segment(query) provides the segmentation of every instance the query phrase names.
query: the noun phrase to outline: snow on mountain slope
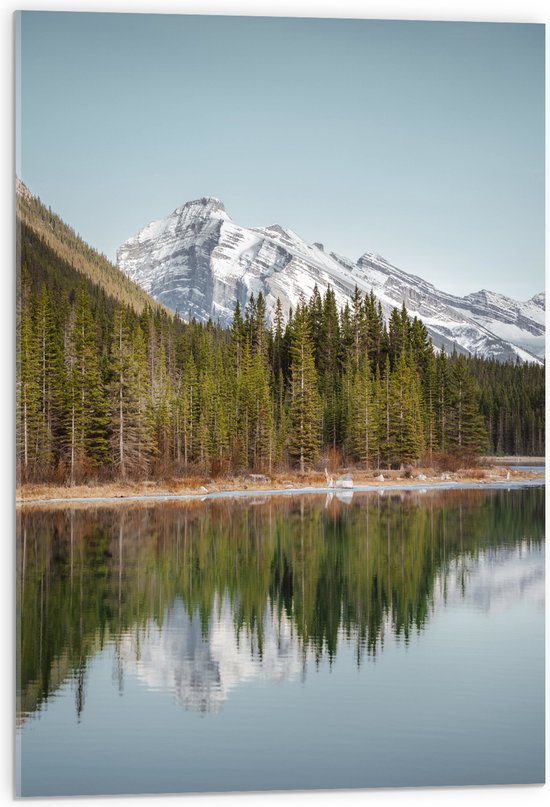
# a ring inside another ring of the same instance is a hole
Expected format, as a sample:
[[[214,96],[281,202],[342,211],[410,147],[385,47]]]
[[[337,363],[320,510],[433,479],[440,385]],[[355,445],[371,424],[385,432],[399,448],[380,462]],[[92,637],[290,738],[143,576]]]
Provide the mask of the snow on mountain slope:
[[[503,295],[483,290],[460,299],[456,298],[449,304],[457,311],[464,310],[469,317],[490,331],[501,339],[517,345],[541,358],[544,358],[545,344],[545,293],[539,293],[526,302],[519,302]]]
[[[387,317],[393,307],[405,304],[410,313],[423,320],[436,346],[504,360],[540,361],[544,355],[545,293],[539,293],[526,302],[519,302],[499,294],[485,290],[460,298],[441,291],[424,279],[405,273],[375,253],[366,253],[356,262],[325,250],[320,243],[309,245],[291,230],[275,224],[259,228],[244,228],[233,222],[218,199],[206,197],[186,203],[165,219],[153,222],[123,244],[116,253],[119,267],[156,299],[185,318],[205,321],[211,318],[229,325],[237,299],[243,308],[250,295],[262,292],[266,300],[267,314],[272,315],[278,297],[285,311],[296,306],[301,293],[308,299],[316,284],[323,295],[329,285],[333,288],[339,307],[349,300],[356,285],[363,293],[373,290]]]

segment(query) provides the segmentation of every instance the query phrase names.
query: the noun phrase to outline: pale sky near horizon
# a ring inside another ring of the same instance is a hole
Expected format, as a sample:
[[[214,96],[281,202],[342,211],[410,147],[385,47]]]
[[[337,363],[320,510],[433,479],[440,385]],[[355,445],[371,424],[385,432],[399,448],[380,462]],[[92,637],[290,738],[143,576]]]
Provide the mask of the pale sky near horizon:
[[[205,195],[218,196],[236,223],[251,227],[280,222],[310,242],[322,241],[326,247],[356,260],[365,251],[378,252],[405,271],[422,276],[444,290],[464,294],[486,287],[523,300],[544,289],[544,25],[503,23],[470,23],[24,12],[20,17],[17,170],[27,185],[94,246],[113,259],[119,244],[153,219],[164,217],[185,201]]]

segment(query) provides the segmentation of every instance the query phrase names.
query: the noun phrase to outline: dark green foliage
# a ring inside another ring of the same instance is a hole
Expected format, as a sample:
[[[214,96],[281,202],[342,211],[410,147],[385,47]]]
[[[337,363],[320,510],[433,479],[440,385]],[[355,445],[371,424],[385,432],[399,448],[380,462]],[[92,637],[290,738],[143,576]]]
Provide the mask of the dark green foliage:
[[[101,349],[98,343],[95,319],[86,287],[83,282],[77,291],[74,305],[69,311],[64,334],[65,378],[63,408],[64,417],[65,453],[70,471],[70,481],[74,482],[77,469],[98,468],[110,461],[107,431],[109,421],[105,387],[100,364]]]
[[[317,372],[315,367],[313,343],[310,334],[310,325],[306,305],[303,303],[298,306],[293,323],[291,350],[291,362],[289,451],[290,455],[299,465],[300,471],[304,472],[306,466],[311,466],[317,458],[319,450],[320,400],[319,396]]]
[[[424,449],[423,428],[419,376],[415,371],[412,352],[405,353],[403,350],[400,354],[390,380],[390,399],[389,403],[390,419],[390,441],[388,449],[390,463],[408,463],[413,462],[421,456]]]
[[[151,505],[138,508],[50,509],[17,508],[17,611],[22,615],[17,689],[18,709],[26,714],[50,696],[62,678],[80,679],[82,671],[107,640],[112,642],[122,635],[138,636],[151,619],[161,624],[165,612],[176,600],[191,617],[200,613],[205,623],[215,618],[225,597],[231,605],[237,639],[261,647],[264,617],[289,624],[301,650],[320,656],[333,655],[338,642],[345,636],[347,649],[356,642],[357,660],[379,653],[391,634],[405,639],[422,630],[432,616],[434,595],[461,570],[470,569],[472,558],[506,548],[518,552],[544,543],[545,490],[540,487],[516,491],[440,491],[422,502],[415,492],[364,499],[348,508],[310,496],[281,498],[276,506],[212,500],[202,508],[181,502],[177,508]],[[77,711],[83,705],[77,690]]]
[[[485,422],[488,438],[488,450],[490,454],[511,455],[544,456],[545,450],[545,367],[533,364],[503,363],[475,358],[470,358],[465,361],[469,372],[475,380],[480,390],[480,410]]]
[[[393,312],[386,329],[380,306],[372,293],[363,297],[357,288],[351,302],[339,312],[332,288],[322,298],[316,288],[310,301],[302,300],[285,322],[282,306],[277,304],[272,330],[266,326],[264,296],[250,297],[243,315],[238,305],[230,330],[212,324],[186,323],[155,306],[141,308],[117,302],[103,287],[81,273],[24,222],[19,233],[20,278],[17,325],[17,456],[19,481],[76,481],[86,479],[163,477],[198,470],[207,474],[247,469],[268,472],[292,462],[303,470],[328,456],[373,467],[412,463],[435,452],[522,454],[544,454],[544,369],[533,365],[505,364],[435,352],[422,322],[409,319],[405,306]]]
[[[477,454],[487,450],[487,439],[485,427],[478,405],[478,388],[468,370],[464,356],[458,356],[452,367],[449,388],[450,412],[448,432],[448,444],[450,449],[459,453],[470,454]]]
[[[163,450],[166,438],[163,428],[168,417],[164,356],[163,350],[153,370],[154,390],[151,383],[151,367],[148,363],[145,339],[137,320],[132,320],[131,313],[118,308],[114,318],[110,350],[110,379],[108,390],[111,417],[110,422],[111,448],[114,467],[122,479],[148,474],[152,458],[158,449]],[[156,441],[154,431],[156,425]]]

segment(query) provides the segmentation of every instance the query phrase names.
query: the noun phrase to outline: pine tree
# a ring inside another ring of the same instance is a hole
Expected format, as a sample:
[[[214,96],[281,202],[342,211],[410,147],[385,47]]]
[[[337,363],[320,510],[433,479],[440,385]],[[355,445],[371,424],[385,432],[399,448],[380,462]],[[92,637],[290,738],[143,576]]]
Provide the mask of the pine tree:
[[[155,440],[155,415],[150,380],[150,372],[148,366],[147,344],[143,330],[137,323],[131,331],[131,361],[130,368],[135,388],[135,397],[134,404],[136,408],[137,420],[135,434],[136,441],[135,456],[135,467],[139,474],[147,475],[150,471],[152,462],[158,450]]]
[[[309,330],[308,314],[305,304],[300,304],[297,309],[293,324],[293,330],[291,350],[291,376],[289,440],[289,452],[291,457],[299,463],[300,472],[304,473],[306,466],[312,464],[317,458],[319,451],[320,401],[317,386],[317,375],[314,362],[313,347]]]
[[[271,361],[274,379],[277,379],[284,366],[283,355],[284,319],[280,297],[277,298],[273,321],[273,327],[272,354]]]
[[[120,307],[115,312],[111,350],[111,371],[110,398],[112,433],[111,444],[114,465],[122,479],[137,475],[146,475],[149,471],[151,461],[156,449],[152,427],[152,416],[149,391],[150,373],[147,366],[143,340],[138,331],[131,328],[129,316]]]
[[[187,359],[181,375],[178,397],[180,418],[183,462],[185,469],[196,458],[195,447],[195,441],[197,430],[198,377],[195,363],[192,353]]]
[[[367,339],[369,362],[375,373],[377,368],[381,372],[383,368],[385,360],[385,333],[383,316],[380,303],[376,301],[373,291],[371,290],[370,294],[365,298],[365,308],[367,324]]]
[[[252,366],[253,409],[252,416],[253,420],[252,433],[252,465],[259,470],[267,469],[271,474],[274,452],[274,434],[273,411],[269,383],[269,371],[265,359],[259,352],[255,354]]]
[[[240,463],[245,467],[249,467],[253,451],[254,398],[252,363],[252,358],[248,336],[244,342],[240,373],[237,379],[236,393],[238,404],[238,416],[236,440],[240,451]]]
[[[62,428],[62,412],[64,380],[62,348],[59,337],[59,329],[56,324],[50,291],[44,286],[37,295],[33,325],[38,356],[38,383],[40,390],[40,417],[42,422],[43,440],[42,452],[48,466],[51,470],[55,461],[54,454],[59,453],[55,444]]]
[[[373,462],[378,455],[378,429],[375,394],[368,356],[365,352],[359,362],[355,367],[355,356],[346,369],[344,384],[346,388],[347,405],[346,410],[346,424],[347,442],[353,458],[367,464]]]
[[[388,332],[390,365],[392,369],[396,366],[400,356],[404,352],[408,351],[410,344],[410,340],[411,328],[404,302],[400,311],[396,308],[392,309],[390,317]]]
[[[436,361],[432,346],[430,341],[429,349],[427,353],[423,384],[422,385],[423,402],[424,422],[424,429],[426,449],[430,463],[433,453],[438,449],[437,434],[437,384]]]
[[[391,462],[393,452],[393,448],[391,440],[391,417],[392,413],[391,402],[391,373],[389,357],[387,354],[386,357],[383,375],[378,374],[378,388],[376,392],[377,406],[377,414],[378,434],[377,438],[379,443],[380,461],[389,466]]]
[[[254,310],[254,315],[251,324],[251,347],[254,353],[258,352],[264,357],[267,353],[267,332],[265,320],[266,314],[266,307],[264,298],[262,292],[259,291]]]
[[[18,325],[16,403],[18,475],[22,481],[31,480],[41,462],[46,462],[48,458],[43,456],[43,447],[46,441],[45,424],[41,412],[39,374],[39,358],[30,310],[24,310],[21,314]]]
[[[346,302],[340,313],[340,352],[342,356],[347,356],[352,352],[355,338],[350,308],[348,303]]]
[[[255,332],[257,323],[257,309],[256,300],[253,293],[251,294],[245,308],[243,326],[244,335],[248,340],[248,342],[251,347],[254,343]]]
[[[391,462],[396,463],[405,463],[417,460],[423,450],[423,433],[422,418],[418,377],[415,371],[412,353],[401,352],[391,376],[390,386],[389,417],[389,438],[388,455]]]
[[[335,295],[330,285],[325,294],[319,329],[319,341],[317,352],[318,385],[321,395],[322,429],[323,442],[335,449],[341,441],[341,334]]]
[[[91,308],[91,303],[86,287],[83,282],[78,289],[73,310],[70,315],[65,345],[66,380],[64,408],[65,418],[65,445],[69,468],[71,484],[74,483],[77,471],[88,467],[99,468],[109,461],[109,447],[108,436],[109,414],[98,349],[95,320]]]
[[[208,426],[208,419],[207,414],[201,407],[198,424],[197,435],[198,462],[200,467],[204,472],[208,471],[210,462],[211,452],[210,432]],[[207,389],[207,387],[203,387],[202,389]]]
[[[361,293],[356,285],[353,292],[351,311],[351,319],[354,337],[353,348],[353,354],[355,366],[358,367],[360,362],[361,356],[368,350],[368,325],[366,312],[364,302]]]
[[[430,360],[430,355],[433,355],[433,347],[426,328],[424,324],[415,316],[410,327],[409,341],[409,345],[412,350],[416,369],[420,374],[421,379],[424,379],[428,364]]]
[[[223,469],[228,456],[231,442],[231,431],[235,426],[232,416],[233,408],[232,404],[233,398],[232,382],[224,362],[222,346],[217,342],[212,349],[211,394],[210,422],[211,436],[211,452],[213,465],[219,472]]]
[[[172,402],[175,395],[168,370],[166,352],[163,342],[160,342],[157,352],[153,386],[151,390],[155,424],[157,455],[165,474],[169,466],[172,454],[173,438],[173,409]],[[137,371],[138,363],[135,369]]]
[[[449,406],[449,372],[447,355],[442,348],[437,355],[435,373],[436,390],[435,407],[436,429],[436,441],[441,451],[445,452],[448,448]]]
[[[468,370],[464,356],[458,356],[452,370],[450,382],[450,406],[449,445],[454,452],[463,453],[479,453],[486,449],[487,437],[482,417],[479,411],[477,400],[478,391],[475,383]]]
[[[381,375],[379,366],[376,365],[373,384],[374,426],[375,460],[377,470],[381,465],[385,435],[383,426],[385,411],[385,385]]]
[[[339,366],[341,337],[338,313],[334,292],[330,286],[326,290],[323,300],[323,308],[318,329],[318,337],[319,343],[317,347],[318,363],[317,369],[322,385],[327,378],[333,379]]]

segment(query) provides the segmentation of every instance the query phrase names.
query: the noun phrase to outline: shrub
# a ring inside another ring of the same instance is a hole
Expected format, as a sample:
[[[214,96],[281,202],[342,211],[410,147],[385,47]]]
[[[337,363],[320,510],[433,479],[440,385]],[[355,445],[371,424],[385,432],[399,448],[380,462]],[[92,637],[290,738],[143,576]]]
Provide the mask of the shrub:
[[[466,452],[458,453],[438,452],[432,454],[430,458],[425,458],[426,462],[423,465],[431,464],[435,470],[442,472],[455,472],[461,469],[468,468],[474,468],[479,465],[479,461],[478,457]]]
[[[328,450],[327,455],[327,464],[329,472],[335,472],[341,467],[342,463],[342,454],[339,448],[331,446]]]

